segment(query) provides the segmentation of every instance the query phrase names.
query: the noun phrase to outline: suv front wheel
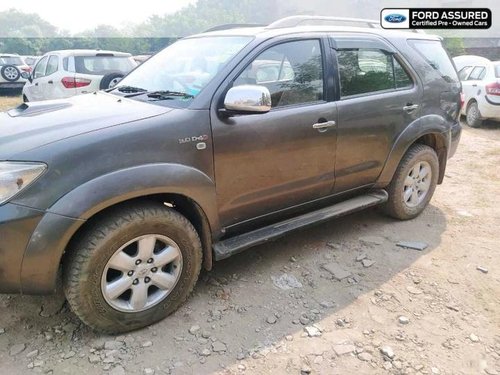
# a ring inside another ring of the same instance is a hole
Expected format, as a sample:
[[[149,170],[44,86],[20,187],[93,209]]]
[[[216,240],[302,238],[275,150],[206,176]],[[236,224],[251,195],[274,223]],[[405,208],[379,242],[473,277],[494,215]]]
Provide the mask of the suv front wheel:
[[[142,203],[112,210],[107,216],[92,223],[74,242],[63,265],[63,280],[66,297],[74,313],[89,326],[100,331],[115,333],[130,331],[149,325],[164,318],[176,310],[187,298],[195,286],[200,271],[202,260],[201,244],[197,232],[186,218],[174,210],[155,203]]]
[[[387,214],[395,218],[402,220],[406,220],[411,219],[419,215],[425,208],[431,199],[437,184],[439,169],[439,162],[436,153],[431,147],[420,144],[414,144],[406,153],[400,163],[387,190],[389,195],[389,199],[384,208]]]

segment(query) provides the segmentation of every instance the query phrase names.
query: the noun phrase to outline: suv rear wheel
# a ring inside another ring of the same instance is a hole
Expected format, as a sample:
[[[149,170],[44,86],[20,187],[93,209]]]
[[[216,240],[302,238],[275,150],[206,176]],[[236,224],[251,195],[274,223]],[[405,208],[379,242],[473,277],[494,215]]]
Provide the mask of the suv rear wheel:
[[[188,297],[196,283],[201,268],[202,256],[201,244],[197,232],[186,218],[172,209],[151,202],[138,205],[116,209],[103,219],[95,221],[74,243],[63,266],[63,278],[65,294],[70,306],[77,316],[89,326],[100,331],[115,333],[130,331],[149,325],[164,318],[176,310]]]
[[[466,111],[466,121],[469,126],[473,128],[479,128],[482,124],[481,114],[478,106],[477,102],[473,101],[475,102],[470,103]]]
[[[391,183],[388,188],[389,199],[384,208],[387,214],[395,218],[402,220],[406,220],[411,219],[419,215],[425,208],[431,199],[437,184],[439,169],[439,162],[436,153],[431,147],[420,144],[412,145],[404,156],[398,167]]]

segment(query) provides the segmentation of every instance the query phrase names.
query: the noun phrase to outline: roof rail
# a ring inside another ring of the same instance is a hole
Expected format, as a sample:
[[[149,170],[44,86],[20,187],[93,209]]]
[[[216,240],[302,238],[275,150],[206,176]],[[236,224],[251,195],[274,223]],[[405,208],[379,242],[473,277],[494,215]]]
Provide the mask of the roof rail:
[[[254,27],[263,27],[267,25],[259,24],[225,24],[221,25],[215,26],[204,31],[203,33],[215,31],[219,31],[233,29],[237,28]]]
[[[353,23],[357,23],[362,24],[371,28],[380,28],[380,23],[376,20],[353,18],[323,16],[322,16],[296,15],[298,16],[292,16],[280,19],[274,22],[267,26],[268,29],[274,29],[294,27],[298,26],[302,24],[310,24],[318,21],[332,24]]]

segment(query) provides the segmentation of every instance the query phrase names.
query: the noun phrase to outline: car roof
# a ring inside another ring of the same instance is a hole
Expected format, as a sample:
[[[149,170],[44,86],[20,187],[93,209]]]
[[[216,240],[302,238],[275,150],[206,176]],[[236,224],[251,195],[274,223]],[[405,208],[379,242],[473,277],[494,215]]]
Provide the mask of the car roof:
[[[251,36],[266,39],[281,36],[302,33],[349,33],[372,34],[376,36],[381,36],[387,39],[394,39],[394,38],[409,39],[441,40],[440,36],[409,31],[392,30],[388,30],[380,28],[371,27],[339,26],[317,25],[319,26],[301,26],[277,28],[263,27],[254,27],[232,28],[223,30],[211,31],[194,35],[187,38],[214,36]]]
[[[0,52],[0,57],[21,57],[21,56],[17,54],[1,53]]]
[[[75,49],[71,50],[59,50],[47,52],[45,55],[57,55],[65,57],[72,56],[90,56],[111,54],[118,57],[129,57],[133,56],[129,53],[115,51],[105,50],[81,49]]]

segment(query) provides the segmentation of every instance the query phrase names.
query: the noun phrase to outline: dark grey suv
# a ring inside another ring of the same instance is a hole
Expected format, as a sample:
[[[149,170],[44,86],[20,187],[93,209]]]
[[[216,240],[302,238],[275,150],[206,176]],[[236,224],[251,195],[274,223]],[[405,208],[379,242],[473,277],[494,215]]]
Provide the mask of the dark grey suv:
[[[0,291],[7,293],[44,294],[54,292],[60,274],[70,307],[87,325],[107,332],[123,332],[148,325],[172,313],[186,300],[197,280],[201,267],[210,270],[213,262],[296,229],[378,204],[391,216],[402,220],[415,218],[428,205],[437,184],[442,183],[447,161],[455,152],[459,139],[460,84],[454,67],[438,38],[420,33],[386,31],[376,28],[329,26],[307,26],[314,18],[292,17],[267,26],[212,31],[180,40],[135,69],[114,89],[65,100],[24,104],[0,116]]]

